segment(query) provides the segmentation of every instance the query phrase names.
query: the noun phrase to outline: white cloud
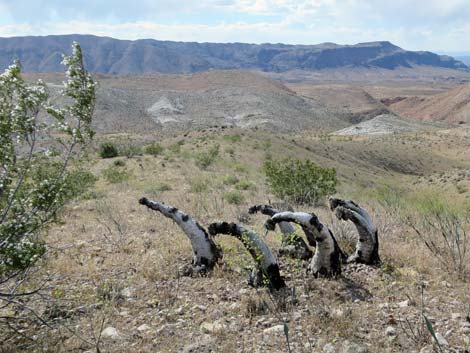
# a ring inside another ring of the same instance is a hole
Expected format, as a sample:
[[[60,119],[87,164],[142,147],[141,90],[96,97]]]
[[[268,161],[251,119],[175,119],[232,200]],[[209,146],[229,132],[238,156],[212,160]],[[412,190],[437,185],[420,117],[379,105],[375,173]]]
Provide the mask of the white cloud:
[[[457,51],[470,47],[470,7],[467,0],[349,0],[203,0],[195,1],[173,0],[143,0],[130,2],[126,0],[102,1],[80,0],[53,0],[45,1],[22,0],[10,1],[0,0],[0,36],[77,33],[87,33],[110,36],[125,39],[152,38],[156,39],[228,42],[278,42],[312,44],[328,41],[342,43],[351,43],[376,40],[389,40],[408,49],[417,49]],[[14,18],[12,23],[5,21],[4,17]]]

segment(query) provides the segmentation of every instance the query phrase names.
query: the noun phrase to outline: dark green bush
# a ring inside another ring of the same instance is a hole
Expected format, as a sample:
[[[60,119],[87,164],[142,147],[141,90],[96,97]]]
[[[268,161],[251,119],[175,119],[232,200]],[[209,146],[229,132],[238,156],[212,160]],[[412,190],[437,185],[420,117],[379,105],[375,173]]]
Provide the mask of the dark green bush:
[[[303,204],[314,204],[326,195],[334,193],[337,183],[336,172],[334,168],[323,168],[308,160],[304,161],[288,159],[282,160],[267,160],[264,164],[264,171],[267,179],[267,183],[273,193],[278,197],[288,202]]]
[[[99,150],[99,154],[101,157],[102,158],[112,158],[117,157],[119,153],[117,148],[113,143],[109,142],[106,142],[101,144]]]

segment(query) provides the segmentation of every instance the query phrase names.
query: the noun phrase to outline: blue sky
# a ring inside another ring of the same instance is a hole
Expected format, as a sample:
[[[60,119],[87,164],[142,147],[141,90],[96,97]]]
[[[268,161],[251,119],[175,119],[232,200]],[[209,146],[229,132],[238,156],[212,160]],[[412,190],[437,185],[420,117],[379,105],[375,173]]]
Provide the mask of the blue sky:
[[[103,1],[81,0],[0,0],[0,37],[77,33],[103,35],[124,39],[155,38],[153,39],[207,42],[243,42],[256,43],[273,42],[310,44],[333,42],[344,44],[380,40],[388,40],[407,49],[455,52],[470,52],[470,0],[282,0],[204,0],[194,1],[172,0],[123,0]]]

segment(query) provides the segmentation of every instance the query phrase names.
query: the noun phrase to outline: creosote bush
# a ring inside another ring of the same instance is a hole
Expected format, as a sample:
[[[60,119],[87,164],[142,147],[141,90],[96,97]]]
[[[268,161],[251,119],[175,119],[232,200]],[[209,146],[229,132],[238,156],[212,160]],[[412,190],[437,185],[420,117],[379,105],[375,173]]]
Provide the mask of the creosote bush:
[[[335,192],[337,183],[336,172],[334,168],[323,168],[308,160],[305,161],[288,159],[282,160],[269,160],[265,161],[263,168],[267,181],[268,186],[275,195],[285,201],[302,204],[314,204],[325,196]]]
[[[208,168],[210,165],[214,163],[217,158],[219,154],[219,145],[215,145],[210,148],[207,152],[201,152],[195,155],[195,163],[199,168],[204,170]]]

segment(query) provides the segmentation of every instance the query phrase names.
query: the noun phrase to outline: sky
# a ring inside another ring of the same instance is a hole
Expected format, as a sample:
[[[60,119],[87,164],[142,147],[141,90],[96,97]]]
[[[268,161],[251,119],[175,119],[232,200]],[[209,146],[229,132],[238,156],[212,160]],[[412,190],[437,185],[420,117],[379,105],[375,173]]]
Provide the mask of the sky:
[[[173,0],[0,0],[0,37],[81,33],[125,39],[151,38],[161,40],[209,42],[225,42],[315,44],[326,42],[349,44],[371,41],[388,40],[408,50],[427,50],[452,53],[470,52],[470,0],[197,0],[191,1]]]

